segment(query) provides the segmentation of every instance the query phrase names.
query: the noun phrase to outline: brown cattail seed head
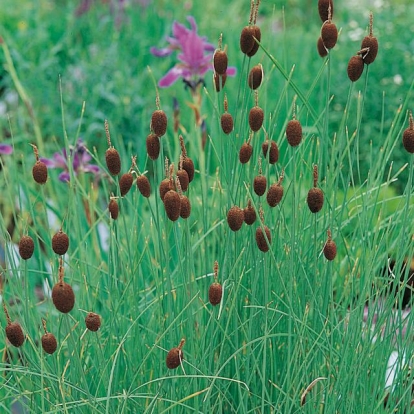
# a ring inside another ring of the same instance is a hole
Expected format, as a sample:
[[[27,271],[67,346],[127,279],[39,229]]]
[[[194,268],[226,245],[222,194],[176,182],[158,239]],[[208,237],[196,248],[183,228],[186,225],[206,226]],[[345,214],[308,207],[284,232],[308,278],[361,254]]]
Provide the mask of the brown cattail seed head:
[[[319,0],[318,3],[318,10],[320,17],[323,23],[329,19],[333,19],[334,9],[333,1],[331,0]],[[330,13],[330,17],[329,15],[329,5],[331,8]]]
[[[259,131],[262,126],[264,119],[264,113],[263,109],[258,106],[252,107],[249,113],[249,125],[252,131],[256,132]]]
[[[181,205],[181,198],[179,194],[175,191],[171,189],[164,195],[164,196],[163,200],[165,209],[167,216],[171,221],[175,221],[180,217]]]
[[[225,51],[221,50],[216,50],[213,57],[213,64],[215,72],[219,75],[223,75],[226,73],[228,65],[228,59],[227,54]]]
[[[180,215],[181,218],[186,219],[190,216],[191,212],[191,205],[190,201],[187,196],[183,196],[185,195],[181,196]]]
[[[244,212],[241,208],[237,206],[232,206],[234,207],[231,207],[227,214],[227,221],[229,226],[231,230],[236,232],[237,231],[241,228],[244,221]]]
[[[165,195],[170,189],[170,181],[168,178],[164,178],[166,179],[162,180],[159,186],[159,193],[161,200],[163,200]]]
[[[184,358],[183,352],[181,348],[184,344],[185,340],[183,339],[182,339],[179,346],[170,350],[167,355],[166,360],[166,364],[168,369],[174,369],[178,367],[181,363],[181,362]]]
[[[261,227],[258,227],[256,231],[256,242],[259,249],[263,252],[267,252],[269,249],[268,243],[271,244],[271,236],[270,229],[266,226],[264,224],[265,236],[264,234]]]
[[[151,188],[150,183],[148,179],[145,175],[141,175],[137,177],[136,183],[137,187],[140,192],[144,197],[149,198],[151,193]]]
[[[255,26],[250,25],[244,27],[241,32],[240,39],[240,48],[242,52],[242,53],[246,54],[249,52],[251,52],[256,42],[255,42],[254,38],[256,31],[254,27]]]
[[[252,225],[256,220],[256,216],[257,218],[256,212],[252,205],[250,200],[249,199],[248,204],[244,209],[243,211],[244,213],[244,222],[248,225]]]
[[[241,147],[239,153],[239,159],[242,164],[243,164],[247,163],[250,159],[253,152],[253,148],[250,144],[249,142],[245,142]]]
[[[229,134],[232,132],[234,125],[233,119],[232,115],[226,112],[221,117],[221,127],[223,131],[225,134]]]
[[[69,245],[69,239],[68,235],[61,230],[59,232],[55,234],[52,238],[52,248],[55,253],[59,255],[63,255],[67,252]]]
[[[373,63],[376,58],[378,51],[378,42],[377,38],[373,36],[373,15],[371,12],[370,14],[369,31],[369,35],[365,37],[362,41],[361,45],[361,49],[367,49],[366,53],[362,55],[363,57],[364,63],[368,65],[369,64]]]
[[[22,259],[26,260],[32,257],[34,250],[34,243],[33,239],[29,236],[27,235],[23,235],[25,236],[22,236],[19,242],[19,253]]]
[[[324,201],[324,195],[321,189],[315,187],[311,189],[310,189],[307,196],[307,203],[309,208],[312,213],[316,213],[320,211],[322,209]]]
[[[337,249],[336,244],[334,241],[329,238],[325,245],[323,251],[324,255],[327,260],[331,261],[335,259],[337,253]]]
[[[48,176],[48,170],[46,165],[43,161],[37,160],[32,169],[32,174],[34,179],[36,183],[41,184],[45,184],[47,180]]]
[[[121,163],[120,156],[118,152],[115,148],[111,147],[106,150],[105,157],[107,167],[111,175],[115,176],[119,174],[121,169]]]
[[[259,175],[254,178],[254,180],[253,187],[254,191],[258,196],[262,196],[266,191],[267,182],[266,177],[262,175]]]
[[[87,315],[85,318],[85,323],[88,330],[95,332],[100,328],[101,324],[101,319],[99,315],[95,313],[91,312],[87,314]]]
[[[214,306],[218,305],[221,301],[223,291],[221,283],[215,282],[210,285],[209,290],[209,302]]]
[[[133,182],[133,175],[129,172],[122,175],[119,181],[119,184],[121,197],[125,196],[129,191],[132,186]]]
[[[112,198],[109,203],[108,208],[112,219],[115,220],[118,218],[119,212],[119,208],[118,204],[116,200]]]
[[[167,117],[164,111],[158,109],[154,111],[151,117],[151,128],[155,135],[159,137],[163,136],[166,132],[167,126]]]
[[[270,207],[274,207],[278,205],[280,202],[283,196],[283,187],[278,183],[273,183],[269,188],[266,198],[267,202]]]
[[[187,157],[184,157],[183,160],[182,164],[182,168],[186,171],[188,175],[189,181],[190,182],[192,181],[194,177],[195,169],[194,164],[191,158]]]
[[[7,338],[12,345],[16,347],[19,347],[23,345],[25,338],[21,325],[17,322],[12,322],[14,323],[8,323],[8,324],[5,329],[6,335]]]
[[[286,130],[286,136],[289,144],[294,147],[299,145],[302,139],[302,127],[299,121],[295,119],[293,119],[288,122]]]
[[[155,160],[159,157],[160,151],[160,140],[158,136],[154,133],[150,133],[147,137],[146,139],[146,143],[147,153],[150,159]]]
[[[41,340],[43,351],[49,354],[53,354],[56,351],[57,347],[57,341],[55,337],[52,333],[46,333],[42,336]]]
[[[328,51],[325,46],[321,37],[319,37],[317,41],[317,49],[318,53],[321,57],[325,57],[328,55]]]
[[[409,120],[409,126],[408,128],[404,130],[402,139],[403,141],[403,145],[405,149],[408,153],[414,153],[414,122],[413,117],[411,112],[410,111]]]
[[[248,85],[251,89],[255,90],[260,87],[263,77],[263,68],[261,64],[258,64],[251,69],[249,73],[248,80]]]
[[[63,313],[68,313],[73,309],[75,301],[75,296],[73,290],[71,286],[65,282],[61,281],[55,284],[52,290],[52,299],[55,306],[57,310]]]
[[[361,76],[363,72],[364,66],[364,62],[362,56],[358,55],[352,57],[351,58],[348,63],[347,72],[349,79],[353,82],[357,81]]]
[[[253,27],[253,36],[258,40],[252,39],[254,40],[254,44],[251,50],[246,53],[247,56],[250,57],[254,56],[257,52],[259,48],[259,43],[257,43],[261,41],[261,31],[259,27],[255,25],[251,27]]]
[[[321,36],[324,46],[328,49],[332,49],[336,44],[338,36],[338,32],[337,28],[335,24],[329,21],[328,21],[323,24],[321,31]]]
[[[270,141],[266,140],[262,145],[262,151],[264,158],[267,158],[268,150],[269,152],[269,162],[270,164],[274,164],[278,161],[279,157],[279,149],[276,142],[272,140]],[[270,144],[270,151],[269,148],[269,142]]]
[[[181,188],[183,192],[187,191],[189,184],[189,179],[187,171],[185,169],[181,169],[177,171],[177,177],[179,180]]]
[[[222,88],[224,88],[226,82],[227,76],[226,74],[220,75],[219,75],[216,73],[215,72],[213,76],[216,92],[220,92]]]

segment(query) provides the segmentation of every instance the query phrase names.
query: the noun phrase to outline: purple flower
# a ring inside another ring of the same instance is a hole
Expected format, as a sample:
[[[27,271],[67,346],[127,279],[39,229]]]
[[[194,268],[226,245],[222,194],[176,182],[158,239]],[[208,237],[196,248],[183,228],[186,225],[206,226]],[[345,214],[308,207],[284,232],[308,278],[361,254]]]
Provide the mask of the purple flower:
[[[69,157],[65,148],[63,148],[61,152],[56,152],[51,159],[41,158],[48,168],[60,168],[64,170],[59,176],[59,180],[63,182],[69,181],[70,177],[68,165],[68,159],[72,160],[72,166],[74,174],[76,175],[80,172],[89,172],[97,175],[100,171],[99,166],[89,163],[91,156],[87,150],[86,146],[84,144],[82,139],[78,139],[75,147],[71,146],[69,148]]]
[[[0,144],[0,154],[5,155],[9,155],[13,153],[13,147],[11,145],[5,144]]]
[[[152,46],[150,50],[154,56],[161,57],[165,57],[170,55],[174,51],[180,52],[177,57],[180,62],[173,66],[159,82],[159,87],[169,87],[181,77],[187,85],[194,89],[196,85],[203,82],[203,78],[206,72],[213,69],[212,60],[213,54],[215,50],[215,46],[207,41],[205,37],[200,37],[197,32],[197,26],[194,17],[188,15],[187,19],[190,23],[191,29],[186,28],[184,25],[174,21],[172,29],[173,33],[173,37],[167,37],[168,46],[160,49]],[[233,76],[236,72],[235,68],[229,67],[227,71],[227,75]]]

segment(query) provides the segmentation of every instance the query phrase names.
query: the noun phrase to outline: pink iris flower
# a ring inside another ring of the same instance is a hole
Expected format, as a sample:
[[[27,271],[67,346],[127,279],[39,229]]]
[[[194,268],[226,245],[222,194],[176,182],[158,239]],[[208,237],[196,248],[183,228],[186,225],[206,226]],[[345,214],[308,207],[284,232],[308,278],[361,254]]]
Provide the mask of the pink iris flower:
[[[199,83],[203,83],[203,78],[206,72],[213,69],[212,59],[215,50],[215,46],[207,41],[205,37],[200,37],[197,32],[197,25],[193,16],[188,16],[187,19],[192,29],[190,29],[175,21],[172,26],[173,36],[167,38],[169,45],[164,48],[151,47],[150,51],[154,56],[161,57],[169,56],[174,50],[179,52],[177,57],[179,61],[175,66],[171,68],[159,82],[159,87],[169,87],[181,77],[187,85],[194,89]],[[227,68],[227,75],[234,76],[237,70],[233,67]]]
[[[11,145],[5,144],[0,144],[0,154],[7,155],[9,155],[13,153],[13,147]]]

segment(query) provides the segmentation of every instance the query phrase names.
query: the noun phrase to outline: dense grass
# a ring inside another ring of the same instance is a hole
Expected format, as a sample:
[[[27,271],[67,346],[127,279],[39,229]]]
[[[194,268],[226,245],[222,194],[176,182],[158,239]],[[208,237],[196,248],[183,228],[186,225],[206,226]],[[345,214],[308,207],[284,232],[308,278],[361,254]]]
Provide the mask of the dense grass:
[[[210,2],[202,7],[197,3],[183,9],[180,2],[153,1],[153,6],[143,9],[132,3],[127,7],[124,21],[117,27],[107,5],[96,4],[88,13],[76,19],[73,2],[38,2],[32,7],[7,5],[1,21],[5,93],[17,92],[20,98],[8,107],[9,117],[0,120],[15,153],[2,156],[0,182],[3,191],[0,230],[6,251],[2,297],[13,320],[18,320],[27,336],[23,347],[14,349],[1,334],[3,352],[0,406],[7,411],[17,401],[30,412],[143,412],[334,413],[409,411],[411,400],[410,354],[414,351],[410,336],[400,334],[403,326],[401,296],[385,295],[389,281],[384,274],[390,256],[400,265],[413,255],[413,156],[403,150],[401,139],[412,103],[412,77],[408,70],[412,58],[401,46],[410,39],[410,31],[389,26],[410,16],[396,5],[376,9],[374,32],[381,42],[378,58],[354,85],[346,77],[346,65],[364,35],[369,11],[363,4],[335,10],[335,21],[342,29],[339,42],[325,60],[314,49],[321,25],[315,6],[304,2],[262,2],[259,20],[263,35],[259,54],[248,60],[239,50],[239,34],[249,17],[249,2]],[[156,97],[155,83],[175,62],[175,56],[158,60],[149,53],[150,46],[164,46],[173,18],[185,24],[187,14],[195,15],[200,33],[216,44],[221,33],[238,76],[228,79],[224,92],[215,92],[209,71],[205,88],[200,86],[193,94],[180,83],[159,91],[160,102],[170,121],[158,160],[149,159],[144,146]],[[70,184],[58,181],[59,170],[49,170],[49,180],[43,187],[33,182],[31,172],[35,159],[29,143],[36,143],[43,158],[83,138],[95,163],[106,172],[104,119],[108,119],[112,143],[121,153],[123,174],[131,167],[131,156],[137,155],[137,168],[149,177],[153,191],[147,200],[134,188],[119,201],[120,218],[111,220],[107,208],[110,195],[119,196],[118,179],[104,172],[97,181],[90,173],[72,174]],[[193,208],[189,219],[170,222],[158,194],[158,184],[165,178],[164,155],[178,167],[181,135],[197,170],[187,194]],[[58,313],[50,298],[50,289],[58,280],[59,257],[51,249],[51,236],[61,227],[70,236],[70,248],[64,259],[65,281],[71,284],[76,294],[75,308],[68,314]],[[265,75],[257,100],[265,112],[264,128],[252,136],[253,156],[248,164],[239,164],[238,151],[249,135],[247,116],[255,98],[246,81],[251,66],[261,61]],[[277,181],[283,172],[284,197],[274,209],[253,192],[253,179],[258,173],[258,159],[266,136],[279,144],[280,160],[272,165],[262,158],[262,169],[269,185]],[[264,219],[233,233],[226,222],[227,211],[234,205],[244,208],[249,200]],[[322,211],[313,215],[305,204],[315,164],[319,167],[318,185],[326,196]],[[295,149],[286,143],[285,130],[296,102],[296,115],[304,127],[303,142]],[[215,261],[219,263],[218,280],[225,288],[221,304],[213,308],[207,299]],[[47,356],[40,347],[43,317],[59,343],[56,353]],[[35,241],[35,255],[27,261],[20,260],[14,244],[27,232]],[[185,338],[183,363],[175,370],[168,370],[165,363],[167,352],[178,345]],[[225,136],[220,126],[225,91],[235,123],[234,132]],[[270,250],[265,254],[256,247],[255,232],[266,224],[271,232]],[[393,349],[399,351],[393,389],[385,388],[387,363]],[[334,262],[327,261],[322,252],[329,228],[339,250]],[[101,315],[103,324],[97,333],[87,331],[83,320],[90,310]],[[173,129],[173,97],[180,103],[180,129]],[[366,324],[362,324],[365,304],[382,295],[384,304],[372,303]],[[196,123],[195,108],[205,120],[206,133]],[[319,379],[306,393],[306,404],[300,398],[310,384]],[[350,43],[351,29],[361,35]],[[372,323],[375,310],[380,311],[376,324]],[[413,320],[405,320],[408,333]],[[408,281],[408,267],[401,287]]]

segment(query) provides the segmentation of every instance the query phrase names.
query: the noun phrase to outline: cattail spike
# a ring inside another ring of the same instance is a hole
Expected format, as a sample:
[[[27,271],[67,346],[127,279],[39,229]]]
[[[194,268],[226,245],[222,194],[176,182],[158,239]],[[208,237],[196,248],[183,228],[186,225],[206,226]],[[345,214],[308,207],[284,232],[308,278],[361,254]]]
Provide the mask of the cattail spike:
[[[182,338],[180,342],[180,343],[177,348],[180,350],[181,350],[185,343],[185,338]]]
[[[179,136],[181,151],[184,158],[188,157],[187,156],[187,153],[185,147],[184,140],[182,136],[182,135]]]
[[[262,223],[264,223],[264,212],[262,207],[260,204],[259,211],[259,216],[261,220]]]
[[[372,37],[373,37],[373,14],[374,13],[370,12],[369,21],[369,36]]]
[[[47,334],[46,321],[43,317],[42,319],[42,324],[45,334]]]
[[[254,0],[251,0],[250,9],[249,25],[251,25],[253,22],[255,10],[255,6],[254,8],[255,3]]]
[[[169,167],[169,162],[168,157],[165,157],[164,166],[164,168],[165,176],[168,177]]]
[[[109,128],[108,120],[105,120],[104,123],[104,127],[106,135],[108,146],[109,147],[111,147],[111,142]]]
[[[224,94],[224,112],[228,112],[228,103],[227,96],[228,95]]]
[[[219,267],[217,259],[214,263],[214,268],[213,266],[214,274],[214,278],[217,283],[218,276],[218,273]]]
[[[32,146],[36,161],[39,161],[39,157],[38,150],[37,146],[34,144],[29,144]]]
[[[259,91],[255,90],[255,106],[258,106],[258,92]]]
[[[59,260],[59,264],[58,277],[59,283],[63,283],[64,273],[63,260],[62,255]]]
[[[260,155],[258,159],[259,175],[262,175],[262,159]]]
[[[411,109],[410,111],[409,114],[409,126],[410,130],[414,130],[414,121]]]
[[[316,164],[315,164],[313,168],[313,186],[316,187],[317,187],[318,175],[318,168]]]
[[[6,318],[8,326],[9,325],[11,324],[11,320],[7,309],[6,306],[4,299],[4,296],[3,299],[3,308]]]
[[[260,0],[257,0],[255,9],[254,11],[253,24],[256,24],[258,13],[259,6],[260,4]]]
[[[277,183],[279,185],[281,185],[283,181],[284,177],[284,169],[282,169],[281,174]]]

